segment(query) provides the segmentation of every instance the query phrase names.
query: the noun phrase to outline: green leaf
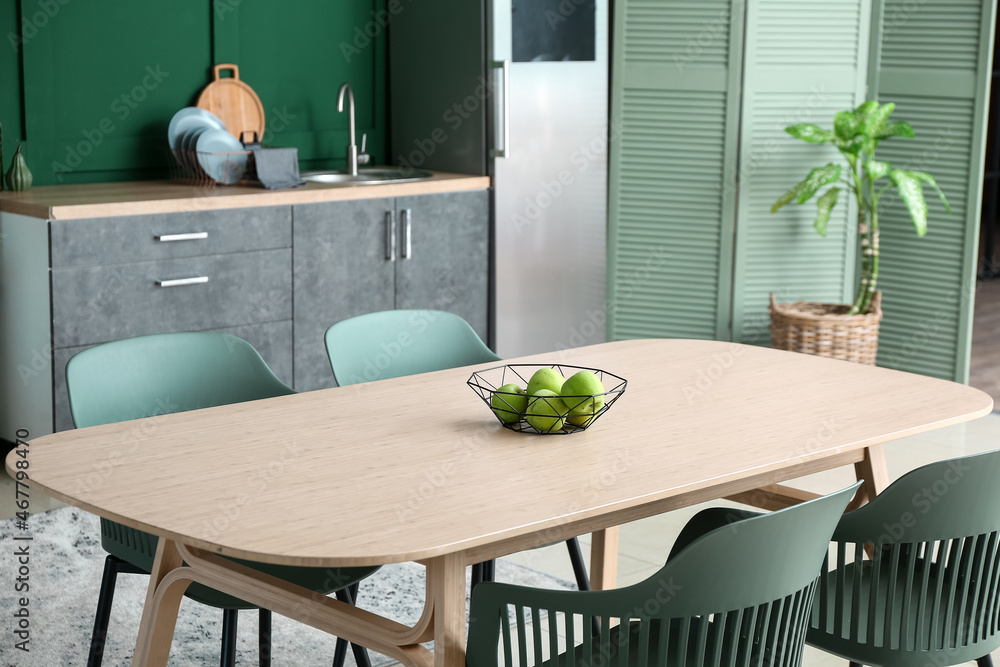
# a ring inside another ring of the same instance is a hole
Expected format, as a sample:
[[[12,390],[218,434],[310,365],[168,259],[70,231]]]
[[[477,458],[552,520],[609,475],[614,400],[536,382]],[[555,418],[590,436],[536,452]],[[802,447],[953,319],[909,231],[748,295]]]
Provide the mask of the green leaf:
[[[927,205],[923,194],[922,183],[921,179],[906,171],[897,169],[892,171],[890,176],[907,208],[916,229],[918,236],[924,236],[927,231]]]
[[[846,154],[853,155],[858,155],[869,141],[868,137],[862,134],[859,134],[847,142],[842,142],[839,146],[839,150]]]
[[[944,194],[939,187],[934,179],[930,174],[923,172],[912,172],[906,172],[913,177],[918,179],[924,183],[931,185],[934,188],[942,202],[946,210],[950,214],[951,212],[951,208]]]
[[[825,130],[814,124],[807,123],[803,124],[799,124],[786,127],[785,131],[792,136],[814,144],[822,144],[834,140],[835,136],[832,132]]]
[[[911,124],[901,121],[897,122],[887,123],[883,130],[875,137],[880,140],[892,137],[914,138],[915,134]]]
[[[838,200],[840,191],[840,187],[833,187],[821,196],[817,201],[817,216],[814,222],[814,226],[819,234],[825,237],[827,232],[827,227],[832,211]]]
[[[890,163],[879,161],[870,160],[864,163],[864,167],[865,171],[873,181],[882,178],[889,174],[892,168]]]
[[[839,112],[835,115],[834,128],[836,137],[842,141],[846,142],[852,139],[857,135],[859,127],[859,123],[855,114],[850,111]]]
[[[866,135],[870,137],[877,137],[885,128],[886,122],[888,118],[895,109],[895,103],[888,103],[879,107],[865,116],[861,122],[861,131]]]
[[[857,107],[854,111],[854,113],[860,123],[863,122],[866,117],[878,110],[880,104],[875,100],[868,100]]]
[[[805,181],[801,182],[785,193],[771,206],[771,214],[776,213],[779,209],[795,200],[804,185]]]
[[[823,167],[813,169],[800,185],[802,186],[797,196],[796,200],[799,205],[803,204],[814,196],[817,191],[822,187],[829,184],[834,183],[840,179],[842,169],[841,165],[829,163]]]

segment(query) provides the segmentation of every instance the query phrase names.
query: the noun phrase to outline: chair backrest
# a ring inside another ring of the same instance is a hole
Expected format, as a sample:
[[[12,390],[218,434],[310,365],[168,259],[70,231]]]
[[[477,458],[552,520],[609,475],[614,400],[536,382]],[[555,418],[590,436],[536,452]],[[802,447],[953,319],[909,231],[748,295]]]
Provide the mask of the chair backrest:
[[[639,584],[614,590],[591,592],[541,590],[497,584],[481,584],[473,593],[467,665],[499,666],[498,654],[504,656],[505,667],[530,667],[555,654],[546,637],[566,636],[566,646],[576,646],[573,656],[563,664],[623,667],[634,665],[684,665],[688,667],[719,667],[726,665],[793,667],[800,662],[817,575],[838,521],[855,491],[857,486],[774,513],[737,521],[703,535],[686,546],[655,575]],[[590,628],[593,618],[600,618],[601,634],[593,640],[580,636],[580,628]],[[620,629],[614,634],[610,628],[617,621]]]
[[[870,503],[844,516],[833,537],[835,544],[828,568],[835,571],[821,580],[811,626],[856,647],[863,646],[872,651],[899,651],[901,664],[955,664],[976,659],[1000,646],[1000,450],[928,464],[899,478]]]
[[[325,340],[328,355],[336,381],[342,386],[500,360],[483,342],[468,323],[460,317],[448,312],[433,310],[394,310],[367,314],[347,319],[333,325],[326,331]]]
[[[78,428],[290,394],[295,393],[275,376],[254,348],[246,341],[233,335],[214,333],[173,333],[138,337],[103,344],[80,352],[68,362],[66,373],[72,418]]]

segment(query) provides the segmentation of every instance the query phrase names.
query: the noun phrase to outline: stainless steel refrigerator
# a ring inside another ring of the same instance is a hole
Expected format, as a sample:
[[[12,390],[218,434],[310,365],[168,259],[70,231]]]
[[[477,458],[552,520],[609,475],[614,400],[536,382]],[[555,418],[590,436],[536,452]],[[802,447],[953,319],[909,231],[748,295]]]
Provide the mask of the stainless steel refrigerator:
[[[391,163],[448,171],[488,174],[494,178],[491,343],[503,358],[558,350],[605,341],[608,115],[608,0],[490,0],[483,4],[461,0],[437,0],[424,4],[405,4],[389,25]]]

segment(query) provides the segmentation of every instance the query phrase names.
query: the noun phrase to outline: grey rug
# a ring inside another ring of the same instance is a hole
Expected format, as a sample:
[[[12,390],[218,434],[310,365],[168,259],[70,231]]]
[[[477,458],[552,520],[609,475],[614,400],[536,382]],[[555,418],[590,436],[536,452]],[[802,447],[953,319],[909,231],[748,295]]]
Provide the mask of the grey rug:
[[[29,531],[16,530],[12,520],[0,522],[0,619],[0,665],[16,667],[47,667],[85,665],[105,555],[99,544],[98,517],[69,506],[30,517]],[[424,604],[424,568],[414,563],[387,566],[361,584],[359,606],[408,625],[416,621]],[[222,611],[185,599],[181,606],[169,665],[217,665],[219,661]],[[129,666],[149,578],[144,575],[119,575],[104,662],[109,667]],[[274,614],[272,665],[303,667],[331,665],[336,638]],[[497,563],[497,580],[542,588],[571,589],[573,584],[502,560]],[[257,665],[257,611],[240,612],[237,664]],[[17,570],[14,535],[30,534],[30,592],[14,594],[14,581]],[[20,595],[29,597],[31,642],[29,654],[14,648],[14,613]],[[390,659],[371,652],[375,667],[394,664]],[[348,655],[348,665],[354,665],[353,656]]]

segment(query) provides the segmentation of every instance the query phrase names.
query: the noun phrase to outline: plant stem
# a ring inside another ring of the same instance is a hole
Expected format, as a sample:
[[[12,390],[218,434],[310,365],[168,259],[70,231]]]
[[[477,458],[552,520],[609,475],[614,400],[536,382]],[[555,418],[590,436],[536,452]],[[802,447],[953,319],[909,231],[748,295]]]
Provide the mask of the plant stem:
[[[867,293],[860,313],[868,313],[873,298],[876,292],[879,272],[879,257],[880,253],[879,244],[878,213],[877,205],[878,199],[874,198],[872,203],[871,234],[871,248],[872,258]]]
[[[869,207],[864,197],[864,179],[859,172],[859,160],[851,160],[852,173],[855,182],[854,191],[856,195],[858,208],[858,232],[862,258],[861,276],[857,292],[853,303],[848,311],[848,316],[866,312],[865,305],[867,296],[872,279],[875,239],[872,234],[872,228],[868,220]]]

